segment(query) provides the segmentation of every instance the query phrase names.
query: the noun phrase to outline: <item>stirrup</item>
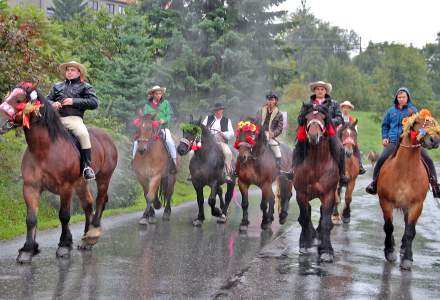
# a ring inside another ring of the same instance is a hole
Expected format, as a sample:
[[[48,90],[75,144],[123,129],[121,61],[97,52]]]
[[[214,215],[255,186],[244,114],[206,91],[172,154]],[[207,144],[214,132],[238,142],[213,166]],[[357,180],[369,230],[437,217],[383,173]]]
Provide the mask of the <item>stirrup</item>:
[[[87,181],[92,180],[96,179],[95,178],[95,174],[92,168],[88,166],[83,169],[82,175]]]

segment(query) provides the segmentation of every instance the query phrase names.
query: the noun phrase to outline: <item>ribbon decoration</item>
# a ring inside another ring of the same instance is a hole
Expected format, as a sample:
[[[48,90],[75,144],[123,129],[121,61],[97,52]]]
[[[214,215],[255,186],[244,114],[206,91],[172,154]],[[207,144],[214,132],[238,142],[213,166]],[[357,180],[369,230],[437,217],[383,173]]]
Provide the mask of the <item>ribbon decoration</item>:
[[[240,142],[239,139],[239,133],[242,132],[250,132],[254,136],[246,135],[246,142],[252,146],[256,144],[255,138],[254,137],[252,137],[259,134],[260,130],[260,126],[256,125],[249,121],[240,121],[237,126],[236,133],[236,140],[234,144],[234,148],[238,150]]]
[[[34,112],[37,116],[39,115],[39,111],[42,105],[38,100],[34,102],[20,103],[19,102],[16,106],[16,114],[18,115],[22,114],[22,127],[25,128],[30,128],[30,119],[29,115]]]

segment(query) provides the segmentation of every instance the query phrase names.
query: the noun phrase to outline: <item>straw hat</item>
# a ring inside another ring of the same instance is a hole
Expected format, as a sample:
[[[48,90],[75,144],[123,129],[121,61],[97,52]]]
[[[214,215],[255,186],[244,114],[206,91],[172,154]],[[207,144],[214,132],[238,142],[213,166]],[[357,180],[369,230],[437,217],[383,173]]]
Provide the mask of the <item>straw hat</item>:
[[[309,86],[312,93],[314,93],[315,88],[318,87],[324,87],[326,90],[328,95],[329,94],[330,94],[332,90],[332,85],[323,81],[315,81],[317,82],[310,83]]]
[[[351,108],[352,109],[354,109],[354,105],[349,101],[345,101],[340,104],[341,109],[343,106],[347,106]]]
[[[154,86],[147,91],[147,95],[151,95],[155,92],[158,91],[162,91],[163,94],[165,94],[166,90],[166,88],[163,88],[157,85],[155,86]]]
[[[65,74],[67,67],[73,67],[78,69],[83,77],[85,78],[87,74],[86,67],[82,64],[75,61],[69,61],[71,62],[64,63],[59,66],[59,69],[63,76],[65,76]]]

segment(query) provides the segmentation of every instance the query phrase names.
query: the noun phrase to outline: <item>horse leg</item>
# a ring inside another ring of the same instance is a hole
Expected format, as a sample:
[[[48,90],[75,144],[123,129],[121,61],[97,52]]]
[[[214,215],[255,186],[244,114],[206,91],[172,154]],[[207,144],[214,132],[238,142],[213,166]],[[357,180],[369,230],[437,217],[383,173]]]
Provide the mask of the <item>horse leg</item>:
[[[75,189],[76,192],[81,202],[81,205],[85,214],[85,224],[83,238],[78,247],[79,250],[84,250],[91,249],[91,245],[88,244],[84,238],[85,238],[87,232],[88,232],[90,224],[92,219],[93,211],[93,198],[91,193],[86,182],[82,183],[84,184],[79,184]]]
[[[216,202],[216,199],[218,184],[216,180],[211,186],[211,191],[208,200],[208,204],[210,205],[211,209],[211,215],[215,217],[220,217],[222,214],[221,210],[215,206]]]
[[[289,207],[289,202],[292,195],[292,185],[291,181],[287,180],[284,176],[280,176],[279,179],[279,186],[281,198],[281,211],[279,215],[279,223],[284,225],[287,219]]]
[[[394,247],[395,243],[393,233],[394,228],[393,223],[393,206],[385,199],[380,199],[380,204],[382,209],[384,220],[384,224],[383,228],[386,235],[385,239],[385,243],[384,254],[387,261],[392,262],[396,261],[396,256],[394,252]]]
[[[415,226],[420,215],[422,211],[423,206],[423,202],[421,201],[414,205],[409,208],[405,215],[405,229],[404,234],[402,239],[404,247],[403,257],[401,259],[400,268],[406,270],[411,270],[412,265],[413,261],[412,244],[414,238],[416,234]]]
[[[300,246],[299,250],[300,254],[305,254],[309,251],[306,249],[312,248],[313,243],[314,233],[311,229],[313,229],[313,226],[311,222],[311,216],[310,212],[311,208],[308,202],[305,194],[301,194],[297,193],[296,199],[300,210],[300,214],[298,220],[298,221],[301,226],[301,230],[299,246]]]
[[[345,196],[345,206],[342,215],[342,221],[347,224],[348,223],[350,223],[351,213],[350,205],[351,205],[352,200],[352,196],[355,185],[355,180],[351,180],[348,185],[346,189]]]
[[[154,177],[149,181],[148,192],[145,197],[146,198],[147,206],[144,215],[147,219],[149,224],[155,224],[157,221],[155,217],[155,211],[152,205],[158,195],[158,191],[161,179],[161,175],[158,175]]]
[[[198,214],[197,218],[193,221],[193,226],[198,227],[200,227],[205,219],[204,212],[204,203],[203,186],[199,185],[194,185],[195,191],[196,189],[198,208]]]
[[[72,236],[69,228],[70,214],[71,203],[72,193],[72,188],[71,187],[61,193],[60,198],[60,203],[59,218],[62,225],[62,231],[56,254],[57,257],[66,258],[70,258],[70,252],[72,248]]]
[[[221,215],[220,216],[217,220],[217,223],[222,224],[226,223],[227,217],[226,218],[227,210],[226,204],[223,197],[223,189],[221,185],[219,183],[217,190],[217,195],[219,196],[220,202]],[[227,183],[228,187],[227,190],[228,188],[227,192],[229,192],[229,183]],[[227,196],[228,195],[225,195],[225,200]]]
[[[333,253],[333,249],[331,244],[330,235],[333,224],[331,218],[332,212],[334,208],[335,202],[335,191],[331,191],[325,195],[321,199],[321,214],[320,229],[319,233],[321,242],[318,247],[318,252],[320,256],[320,260],[323,262],[333,262],[334,257]]]
[[[166,192],[166,202],[163,215],[163,220],[167,221],[170,220],[171,210],[171,200],[174,189],[175,182],[176,180],[176,176],[174,175],[169,175],[166,180],[168,180],[167,185],[168,189]]]
[[[223,211],[225,204],[223,196],[223,189],[221,185],[219,184],[218,183],[217,190],[217,195],[219,198],[220,205],[220,209]]]
[[[262,188],[262,199],[260,205],[263,215],[261,225],[261,229],[265,230],[270,228],[270,224],[273,222],[274,218],[274,207],[275,201],[271,183],[267,184],[265,184]]]
[[[239,180],[238,183],[240,191],[242,198],[242,202],[241,206],[243,211],[242,220],[239,227],[239,231],[242,232],[247,232],[249,223],[248,216],[248,206],[249,208],[248,193],[249,185],[246,184]]]
[[[338,186],[337,190],[335,194],[335,204],[333,210],[332,217],[332,223],[335,225],[340,225],[342,222],[341,217],[339,213],[339,206],[341,202],[341,196],[342,186],[338,184]]]

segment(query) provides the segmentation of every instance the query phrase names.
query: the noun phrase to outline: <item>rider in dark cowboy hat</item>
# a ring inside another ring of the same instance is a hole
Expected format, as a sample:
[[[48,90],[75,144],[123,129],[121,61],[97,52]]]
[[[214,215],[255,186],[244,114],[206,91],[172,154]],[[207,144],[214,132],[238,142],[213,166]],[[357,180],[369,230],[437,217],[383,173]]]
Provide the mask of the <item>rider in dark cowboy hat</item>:
[[[310,102],[315,105],[322,105],[327,107],[329,111],[332,122],[335,128],[340,125],[345,123],[341,113],[338,102],[334,101],[330,96],[332,89],[332,85],[323,81],[318,81],[310,84],[310,91],[313,93],[310,98]],[[336,135],[330,137],[330,149],[332,157],[337,161],[339,170],[340,184],[343,185],[347,185],[348,179],[345,174],[345,158],[344,149],[341,142]],[[294,150],[293,159],[293,170],[298,163],[295,158],[300,156],[296,153],[299,151],[299,147],[297,145]],[[301,140],[296,143],[303,143]]]
[[[83,117],[85,110],[89,110],[96,109],[98,105],[98,101],[95,90],[91,85],[86,82],[86,70],[85,66],[75,61],[71,61],[60,65],[60,70],[65,80],[54,85],[47,98],[52,102],[52,106],[60,113],[62,124],[74,134],[79,140],[81,147],[81,162],[82,174],[86,180],[90,180],[95,179],[95,175],[91,165],[91,145],[89,133],[83,121]]]

